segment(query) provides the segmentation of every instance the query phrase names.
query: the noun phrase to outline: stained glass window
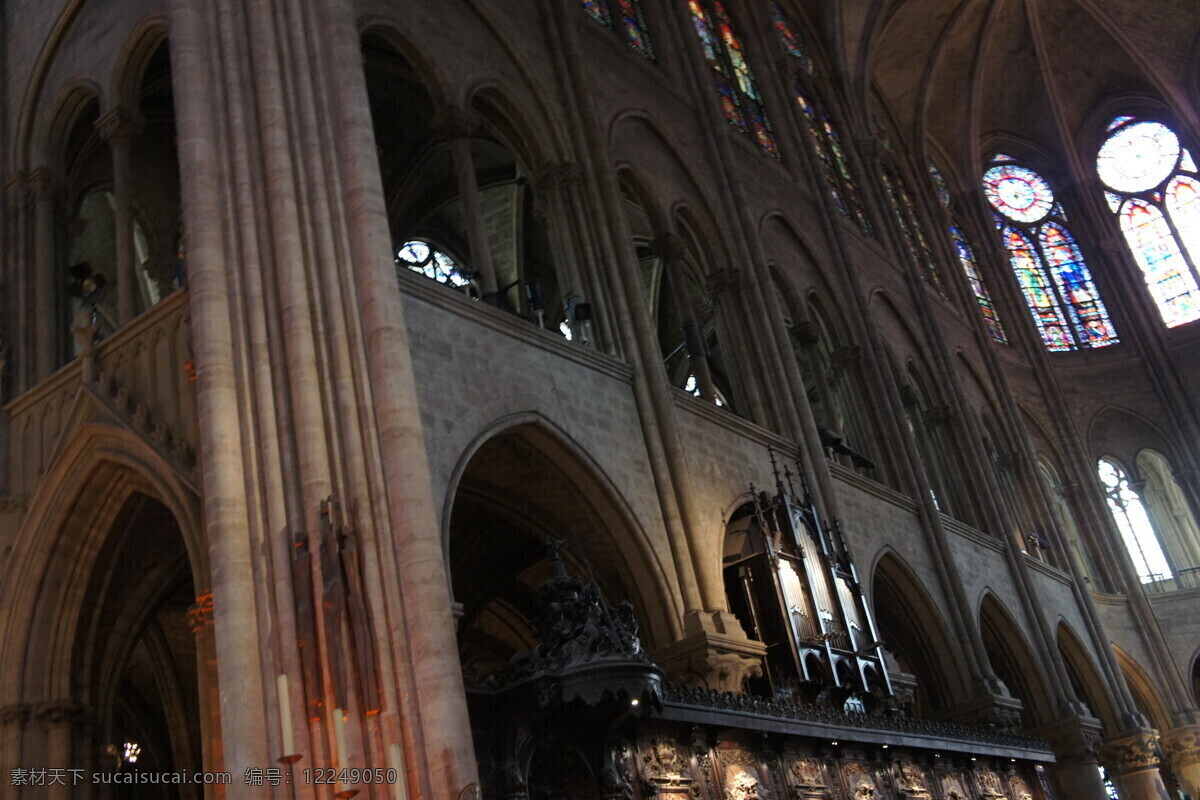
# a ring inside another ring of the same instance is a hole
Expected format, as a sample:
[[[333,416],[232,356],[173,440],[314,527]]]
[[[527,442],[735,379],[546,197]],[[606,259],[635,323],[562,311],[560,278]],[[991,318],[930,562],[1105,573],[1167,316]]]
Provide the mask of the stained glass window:
[[[940,203],[943,207],[948,209],[951,204],[949,191],[944,178],[941,173],[931,160],[927,164],[927,169],[934,187],[935,193]]]
[[[795,26],[775,1],[770,6],[774,28],[778,39],[785,51],[802,68],[795,81],[794,94],[803,116],[806,130],[819,164],[819,168],[837,209],[842,213],[854,219],[865,234],[873,235],[873,230],[830,109],[817,89],[811,85],[815,69],[813,60],[800,29]]]
[[[983,177],[984,193],[996,212],[996,223],[1013,270],[1045,347],[1052,352],[1103,347],[1119,341],[1079,247],[1063,223],[1065,219],[1049,185],[1038,173],[1017,164],[1011,156],[997,155]]]
[[[858,187],[852,176],[851,169],[835,125],[828,108],[815,89],[805,87],[798,77],[795,87],[795,95],[804,118],[810,140],[821,166],[821,170],[838,210],[856,220],[863,232],[873,236],[873,229],[868,218]]]
[[[945,297],[944,287],[930,247],[914,205],[911,195],[900,176],[892,174],[885,170],[881,173],[880,177],[905,243],[908,253],[926,279],[933,284],[940,294]]]
[[[638,0],[581,0],[584,9],[593,19],[611,30],[617,31],[628,44],[637,51],[648,58],[654,59],[654,53],[647,30],[645,19]]]
[[[966,277],[991,337],[994,341],[1008,345],[1008,340],[980,271],[977,260],[966,236],[960,226],[956,223],[950,210],[951,198],[948,186],[941,172],[932,161],[927,161],[927,170],[936,195],[949,220],[947,228],[953,248]]]
[[[1140,496],[1132,487],[1124,470],[1114,462],[1101,459],[1098,464],[1098,474],[1104,489],[1112,515],[1141,582],[1146,583],[1171,579],[1173,574]]]
[[[770,2],[773,23],[777,34],[789,55],[797,59],[805,71],[811,75],[814,71],[814,63],[809,53],[803,36],[800,30],[796,28],[780,7],[777,2]]]
[[[995,341],[1006,344],[1008,340],[980,272],[973,252],[964,234],[959,226],[952,223],[948,227],[953,247],[966,276],[990,335]]]
[[[1126,242],[1165,324],[1172,328],[1200,318],[1200,290],[1198,286],[1200,254],[1200,190],[1194,161],[1173,130],[1160,122],[1121,115],[1108,125],[1109,136],[1099,150],[1096,161],[1097,172],[1106,189],[1105,198],[1111,210],[1117,214]]]
[[[450,256],[434,247],[428,242],[419,239],[405,242],[397,252],[396,264],[398,268],[404,268],[455,288],[466,289],[471,286],[470,276]]]
[[[706,61],[713,71],[713,76],[725,115],[730,124],[753,137],[764,153],[779,157],[778,145],[763,107],[761,97],[731,16],[721,0],[688,0],[688,6],[696,33],[701,43]]]

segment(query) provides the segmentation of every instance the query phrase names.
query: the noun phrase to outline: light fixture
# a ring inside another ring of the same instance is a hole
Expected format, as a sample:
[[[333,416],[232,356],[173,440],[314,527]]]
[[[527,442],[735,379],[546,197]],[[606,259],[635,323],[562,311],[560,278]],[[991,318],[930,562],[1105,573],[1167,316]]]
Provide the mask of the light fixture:
[[[631,706],[635,707],[639,705],[640,703],[639,699],[638,698],[634,698],[630,701]]]

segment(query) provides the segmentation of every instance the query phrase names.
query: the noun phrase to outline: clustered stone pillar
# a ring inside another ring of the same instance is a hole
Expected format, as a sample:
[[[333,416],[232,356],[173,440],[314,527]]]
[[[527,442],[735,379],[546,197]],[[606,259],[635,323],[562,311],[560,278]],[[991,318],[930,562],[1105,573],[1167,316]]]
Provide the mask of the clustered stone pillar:
[[[46,733],[46,766],[54,768],[64,769],[75,766],[78,762],[74,758],[76,731],[83,718],[83,709],[71,700],[58,700],[38,706],[35,713],[36,718],[44,726]],[[72,788],[69,781],[47,785],[44,796],[52,800],[69,800],[72,796]]]
[[[1100,746],[1100,727],[1098,721],[1067,717],[1056,723],[1052,730],[1043,731],[1055,751],[1056,761],[1053,769],[1059,786],[1066,790],[1069,800],[1106,800],[1107,796],[1100,774],[1097,756]]]

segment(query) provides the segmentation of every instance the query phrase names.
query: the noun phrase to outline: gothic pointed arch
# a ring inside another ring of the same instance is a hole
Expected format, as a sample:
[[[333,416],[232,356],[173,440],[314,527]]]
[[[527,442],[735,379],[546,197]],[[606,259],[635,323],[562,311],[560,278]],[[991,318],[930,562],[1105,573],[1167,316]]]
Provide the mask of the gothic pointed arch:
[[[1091,714],[1101,721],[1104,729],[1110,733],[1122,729],[1122,722],[1109,688],[1088,648],[1065,620],[1060,620],[1056,629],[1056,643],[1074,694],[1086,704]]]
[[[1129,688],[1136,708],[1146,719],[1151,726],[1161,731],[1166,731],[1173,727],[1169,710],[1161,694],[1158,682],[1154,680],[1133,656],[1114,643],[1112,649]]]
[[[66,727],[68,756],[78,764],[109,748],[119,756],[124,743],[131,743],[143,753],[134,770],[199,770],[202,739],[218,735],[212,720],[201,713],[197,650],[201,645],[189,630],[192,610],[208,585],[207,551],[199,537],[198,500],[145,445],[127,433],[92,423],[79,429],[57,459],[31,505],[10,557],[20,577],[0,588],[0,629],[12,658],[5,659],[0,703],[33,703]]]
[[[948,715],[954,706],[966,697],[968,680],[961,670],[963,659],[952,656],[960,646],[949,633],[942,613],[924,588],[926,584],[898,554],[886,549],[873,566],[870,597],[884,649],[890,654],[900,678],[892,678],[900,702],[910,715],[919,718],[936,718]]]
[[[537,415],[519,415],[496,421],[479,435],[459,461],[444,510],[445,548],[455,601],[462,604],[459,635],[464,664],[481,669],[502,664],[533,642],[535,609],[531,606],[539,581],[545,577],[547,545],[553,540],[566,540],[565,558],[571,574],[593,576],[607,600],[632,602],[648,646],[670,642],[680,614],[673,600],[661,555],[647,540],[613,486],[570,438]]]
[[[993,672],[1004,684],[1013,698],[1022,701],[1021,727],[1026,730],[1033,730],[1053,720],[1056,714],[1052,694],[1048,686],[1044,670],[1051,666],[1042,663],[1034,654],[1018,623],[1002,602],[990,590],[984,593],[979,606],[979,625],[985,651]]]

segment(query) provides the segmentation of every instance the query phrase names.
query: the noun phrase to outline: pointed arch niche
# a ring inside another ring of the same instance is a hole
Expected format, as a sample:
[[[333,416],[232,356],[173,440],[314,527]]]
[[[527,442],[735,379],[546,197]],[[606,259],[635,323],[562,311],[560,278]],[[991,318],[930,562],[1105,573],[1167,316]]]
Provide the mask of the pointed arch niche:
[[[955,656],[959,646],[948,633],[944,619],[911,569],[895,554],[888,552],[879,559],[875,566],[870,597],[884,649],[890,656],[889,673],[893,673],[892,684],[902,708],[911,716],[919,718],[943,718],[952,715],[954,706],[964,699],[966,692],[966,679],[960,668],[964,659]]]

